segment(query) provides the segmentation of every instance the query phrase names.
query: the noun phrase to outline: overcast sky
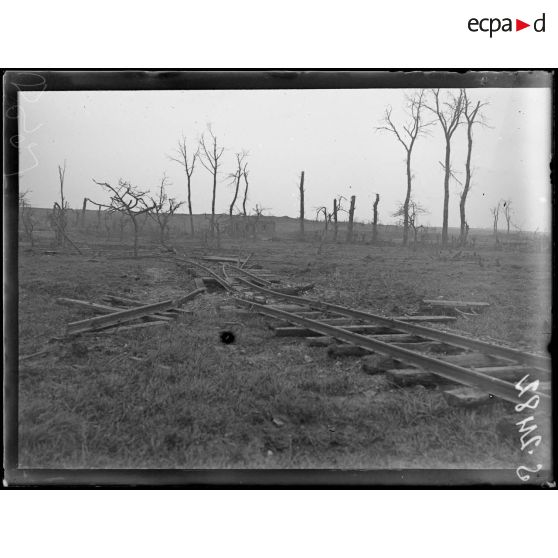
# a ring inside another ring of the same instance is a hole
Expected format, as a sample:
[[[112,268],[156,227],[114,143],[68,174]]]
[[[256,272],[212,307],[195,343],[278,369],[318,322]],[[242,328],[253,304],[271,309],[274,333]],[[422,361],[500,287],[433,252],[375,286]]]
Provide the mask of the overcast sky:
[[[234,170],[234,153],[243,149],[249,151],[250,187],[248,207],[263,206],[266,214],[298,216],[298,182],[301,170],[305,171],[307,216],[312,217],[319,205],[331,206],[333,197],[356,195],[355,219],[370,221],[375,193],[380,193],[380,222],[393,223],[392,213],[404,198],[406,186],[404,149],[390,133],[376,131],[387,105],[393,106],[393,119],[402,123],[405,90],[364,90],[172,91],[103,91],[20,93],[20,188],[31,190],[30,199],[33,206],[50,207],[59,194],[57,165],[67,161],[65,193],[71,207],[81,207],[84,196],[102,202],[108,198],[91,179],[116,183],[120,177],[146,189],[155,187],[164,171],[171,179],[170,194],[181,200],[187,199],[183,168],[168,159],[183,132],[192,149],[209,122],[225,150],[217,197],[217,212],[227,212],[233,192],[226,175]],[[512,199],[515,222],[523,229],[550,230],[550,220],[551,94],[549,89],[470,89],[469,97],[491,103],[484,109],[489,127],[474,126],[473,187],[466,206],[470,227],[492,227],[490,208],[501,199]],[[444,141],[437,125],[429,137],[418,138],[412,160],[414,198],[430,211],[422,217],[422,224],[441,226],[443,197],[443,170],[438,162],[444,159]],[[198,164],[193,176],[193,208],[195,213],[211,212],[211,174]],[[458,179],[463,180],[467,133],[464,125],[454,134],[452,164]],[[454,181],[451,186],[449,226],[459,226],[458,195],[462,187]]]

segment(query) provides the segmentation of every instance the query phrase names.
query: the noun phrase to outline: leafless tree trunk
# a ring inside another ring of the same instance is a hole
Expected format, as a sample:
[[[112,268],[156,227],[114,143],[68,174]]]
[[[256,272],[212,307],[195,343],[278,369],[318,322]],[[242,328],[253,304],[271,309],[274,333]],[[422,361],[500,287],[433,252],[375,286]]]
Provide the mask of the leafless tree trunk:
[[[299,183],[300,201],[300,237],[302,241],[305,237],[304,220],[304,177],[305,175],[304,171],[301,171],[300,184]]]
[[[178,143],[177,156],[169,156],[169,159],[178,163],[183,167],[186,175],[187,183],[187,198],[190,221],[190,231],[192,236],[194,236],[194,223],[192,206],[191,185],[191,179],[195,166],[196,160],[199,156],[199,146],[195,153],[193,153],[191,160],[189,160],[186,137],[182,136]]]
[[[353,224],[354,218],[355,204],[356,196],[352,195],[350,199],[349,220],[348,224],[347,237],[347,242],[352,242],[353,238]]]
[[[425,130],[431,123],[423,121],[422,114],[422,110],[424,106],[424,90],[411,96],[406,98],[406,106],[410,114],[410,120],[398,128],[393,121],[392,116],[392,108],[388,107],[385,112],[384,119],[384,125],[377,128],[379,130],[384,130],[394,134],[397,139],[405,149],[406,155],[406,168],[407,184],[405,200],[403,206],[404,213],[403,220],[403,244],[406,245],[408,241],[409,217],[409,204],[412,192],[412,183],[411,160],[412,153],[417,137],[425,132]]]
[[[334,230],[334,241],[337,241],[338,235],[338,202],[336,198],[334,198],[333,203],[333,210]]]
[[[511,198],[507,200],[503,201],[503,208],[504,216],[506,220],[507,229],[507,233],[509,236],[510,230],[511,221],[512,213],[512,209],[511,205],[512,203]]]
[[[248,190],[249,186],[248,179],[249,172],[247,169],[247,163],[245,163],[243,170],[243,174],[245,185],[242,207],[243,207],[243,215],[246,216],[247,214],[246,209],[246,205],[248,197]]]
[[[229,176],[235,188],[234,195],[229,208],[229,214],[232,223],[232,218],[235,204],[237,200],[240,187],[240,182],[243,175],[243,162],[247,155],[247,152],[243,151],[236,154],[237,167],[234,173],[230,173]]]
[[[85,224],[86,208],[88,199],[86,198],[84,198],[82,207],[81,218],[81,228],[83,229],[85,228]]]
[[[64,184],[66,168],[66,161],[64,161],[64,165],[62,168],[59,164],[58,167],[60,186],[60,196],[61,202],[60,206],[65,209],[66,205],[66,204],[64,196]]]
[[[472,176],[471,165],[471,161],[473,138],[472,134],[473,130],[473,125],[478,122],[477,118],[483,118],[479,112],[482,107],[487,104],[478,101],[474,107],[467,95],[467,91],[463,89],[463,113],[465,117],[467,125],[467,138],[468,144],[465,168],[465,183],[460,198],[460,245],[464,246],[466,242],[468,230],[468,226],[466,220],[466,200],[471,187],[471,180]]]
[[[449,184],[452,173],[451,166],[451,139],[460,122],[463,111],[464,90],[461,89],[458,98],[451,94],[448,102],[442,102],[439,89],[432,90],[434,101],[434,107],[425,106],[430,110],[436,114],[443,130],[445,141],[445,161],[443,165],[444,171],[444,197],[443,214],[442,237],[442,245],[447,247],[448,239],[448,221],[449,199]]]
[[[211,126],[208,126],[208,131],[211,138],[211,142],[208,146],[203,134],[200,140],[200,146],[203,152],[203,157],[199,157],[202,164],[212,175],[213,179],[212,202],[212,209],[210,227],[210,233],[213,238],[215,231],[215,209],[216,195],[217,177],[221,163],[219,163],[224,151],[224,147],[218,148],[218,140],[216,136],[213,132]]]
[[[498,223],[501,206],[501,202],[499,201],[497,205],[492,208],[490,210],[493,217],[493,233],[496,239],[497,239],[498,233]]]
[[[376,193],[376,197],[375,201],[373,205],[373,243],[376,243],[377,239],[377,234],[378,212],[378,207],[380,199],[380,197],[378,193]]]
[[[68,238],[66,233],[67,223],[67,213],[69,206],[64,197],[64,186],[66,167],[66,162],[65,160],[63,166],[58,165],[59,180],[60,186],[60,203],[54,201],[52,213],[52,221],[55,233],[55,237],[57,245],[65,245]]]

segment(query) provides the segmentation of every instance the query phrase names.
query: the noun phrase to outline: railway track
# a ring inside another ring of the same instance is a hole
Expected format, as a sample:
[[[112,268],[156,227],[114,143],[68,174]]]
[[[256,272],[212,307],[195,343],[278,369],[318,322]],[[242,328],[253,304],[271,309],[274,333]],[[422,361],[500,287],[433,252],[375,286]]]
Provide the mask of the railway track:
[[[538,381],[537,389],[530,395],[539,395],[539,410],[550,412],[550,379],[551,361],[548,357],[525,352],[415,323],[413,317],[391,318],[328,303],[307,297],[289,293],[289,287],[281,286],[280,278],[265,270],[244,269],[222,262],[220,270],[222,277],[213,272],[225,283],[236,304],[278,321],[275,328],[276,335],[305,337],[315,342],[321,338],[324,346],[335,344],[360,349],[363,355],[380,355],[385,359],[376,366],[376,371],[385,373],[392,382],[401,386],[417,384],[441,387],[449,403],[468,405],[487,403],[496,398],[515,404],[525,403],[515,383],[527,376],[529,382]]]

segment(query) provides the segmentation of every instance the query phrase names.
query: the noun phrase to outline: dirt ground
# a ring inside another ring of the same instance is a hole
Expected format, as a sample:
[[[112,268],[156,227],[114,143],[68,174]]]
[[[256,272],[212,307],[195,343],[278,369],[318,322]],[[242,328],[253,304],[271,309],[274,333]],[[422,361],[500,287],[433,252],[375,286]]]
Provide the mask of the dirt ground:
[[[516,468],[521,458],[518,439],[502,438],[495,426],[508,410],[500,403],[473,411],[449,407],[438,389],[396,388],[381,377],[364,374],[359,357],[329,358],[325,349],[306,346],[303,340],[275,337],[267,320],[223,309],[230,305],[224,293],[200,295],[184,307],[193,311],[168,327],[126,331],[114,334],[86,334],[73,341],[55,344],[49,356],[21,362],[19,374],[19,441],[20,467],[61,468],[406,468]],[[464,316],[444,328],[535,352],[544,352],[551,332],[551,273],[548,254],[503,252],[461,253],[403,249],[392,246],[318,244],[281,241],[261,241],[242,245],[243,254],[254,252],[252,261],[300,283],[316,284],[308,296],[387,315],[399,315],[417,310],[423,297],[490,302],[490,307],[479,316]],[[84,255],[46,254],[44,248],[21,247],[19,259],[19,355],[26,355],[42,349],[50,338],[62,335],[66,323],[94,315],[87,311],[55,303],[58,296],[100,302],[103,295],[112,294],[155,302],[194,290],[193,277],[165,257],[132,259],[120,246],[96,245]],[[185,254],[238,254],[238,244],[230,241],[215,251],[193,245],[175,246]],[[226,345],[219,340],[221,331],[233,331],[236,342]]]

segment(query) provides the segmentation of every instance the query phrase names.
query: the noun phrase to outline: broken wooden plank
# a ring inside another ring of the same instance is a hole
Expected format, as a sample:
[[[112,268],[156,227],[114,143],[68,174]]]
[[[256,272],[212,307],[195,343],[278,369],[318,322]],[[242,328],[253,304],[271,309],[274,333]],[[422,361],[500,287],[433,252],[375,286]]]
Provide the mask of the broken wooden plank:
[[[412,334],[400,333],[390,333],[388,334],[382,333],[379,334],[367,335],[369,337],[390,343],[393,342],[405,342],[411,344],[415,341],[422,341],[422,338]]]
[[[433,300],[423,299],[422,303],[429,306],[445,307],[460,308],[481,308],[490,306],[490,304],[486,302],[460,301],[437,300]]]
[[[457,318],[453,316],[440,316],[436,315],[428,316],[416,315],[418,316],[408,316],[392,317],[392,319],[408,322],[436,322],[440,323],[456,321]]]
[[[443,395],[449,405],[463,407],[476,407],[485,405],[490,403],[493,401],[494,397],[488,393],[472,387],[457,387],[453,389],[443,391]]]
[[[287,327],[278,327],[274,330],[276,336],[284,337],[288,336],[299,337],[318,337],[323,335],[307,328],[296,326],[289,326]],[[353,332],[368,333],[385,333],[386,328],[384,326],[364,325],[350,325],[342,327],[342,329]]]
[[[127,306],[140,306],[145,305],[145,301],[117,296],[108,294],[102,297],[104,300],[115,303],[120,304]]]
[[[110,329],[104,329],[95,333],[99,334],[112,334],[130,330],[134,329],[138,329],[155,326],[168,326],[170,322],[166,321],[158,320],[157,321],[143,322],[141,323],[124,326],[111,327]]]
[[[205,289],[198,289],[188,294],[172,301],[172,299],[156,303],[113,313],[88,319],[70,323],[67,326],[67,334],[78,334],[124,323],[139,318],[151,315],[171,308],[180,306],[205,291]]]
[[[145,301],[112,295],[104,295],[102,299],[116,304],[120,304],[124,306],[133,307],[138,307],[143,306],[147,303]],[[182,313],[191,314],[191,311],[180,308],[172,308],[165,312],[159,314],[159,315],[172,317],[172,313]],[[120,310],[123,308],[118,308],[114,310]],[[148,304],[152,304],[149,301]]]
[[[121,308],[110,306],[100,304],[86,301],[79,300],[62,297],[56,299],[56,303],[58,304],[70,306],[75,306],[92,310],[103,313],[112,313],[121,310]]]
[[[126,308],[103,305],[86,301],[64,298],[60,298],[55,301],[60,304],[80,307],[90,309],[99,313],[108,314],[121,311]],[[162,320],[171,321],[177,316],[167,312],[153,314]],[[139,306],[143,305],[140,301]]]
[[[162,313],[161,314],[161,315],[172,314],[174,313],[179,314],[191,315],[193,314],[192,310],[188,310],[183,308],[172,308],[167,311],[168,312]]]

